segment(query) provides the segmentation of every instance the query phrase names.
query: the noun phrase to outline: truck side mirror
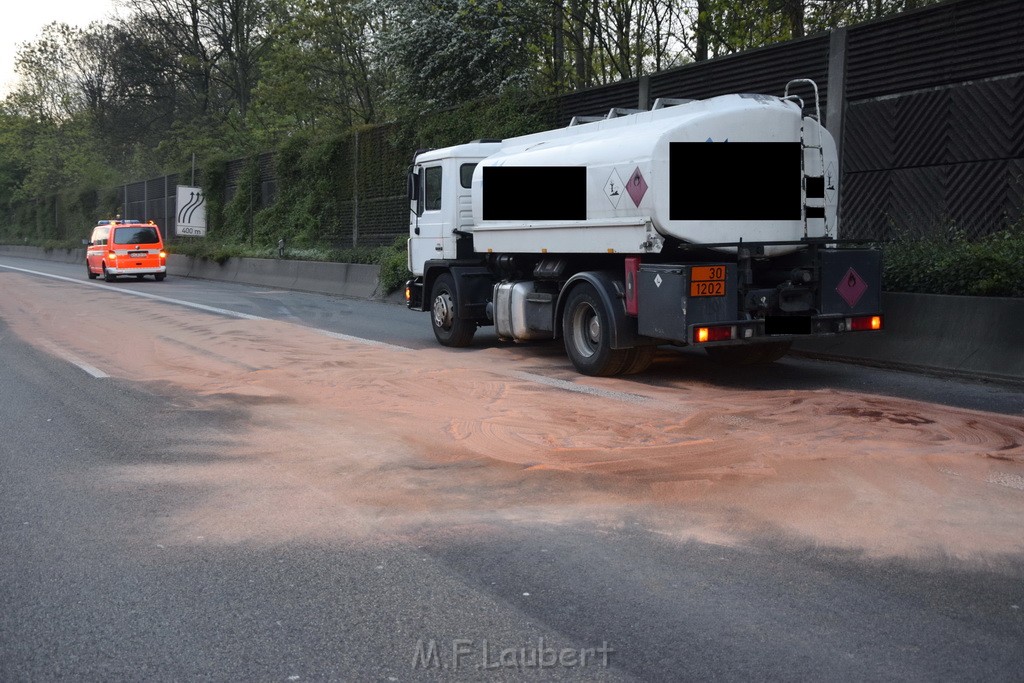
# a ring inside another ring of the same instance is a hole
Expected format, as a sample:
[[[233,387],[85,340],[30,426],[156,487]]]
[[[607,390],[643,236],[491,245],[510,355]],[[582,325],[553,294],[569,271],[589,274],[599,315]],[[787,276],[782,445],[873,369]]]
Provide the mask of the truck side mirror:
[[[88,240],[82,240],[82,244],[87,247],[89,246],[93,246],[93,242],[92,242]]]
[[[408,174],[407,192],[410,203],[410,210],[417,216],[422,216],[422,205],[420,193],[420,173],[411,169]]]

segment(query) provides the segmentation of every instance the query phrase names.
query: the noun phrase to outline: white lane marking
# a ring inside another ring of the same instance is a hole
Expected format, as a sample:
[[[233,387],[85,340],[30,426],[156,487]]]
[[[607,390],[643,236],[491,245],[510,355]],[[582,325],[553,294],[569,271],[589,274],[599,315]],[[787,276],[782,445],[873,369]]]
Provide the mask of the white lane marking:
[[[269,318],[162,296],[89,281],[61,276],[49,273],[0,264],[2,268],[63,281],[82,286],[96,287],[113,292],[140,297],[162,302],[235,318],[257,321],[269,321]],[[413,349],[372,340],[311,327],[308,328],[332,338],[366,345],[404,351],[409,351]]]
[[[1019,490],[1024,491],[1024,478],[1019,475],[1002,473],[998,473],[989,477],[987,480],[988,483],[992,483]]]
[[[118,293],[135,296],[168,303],[185,306],[204,311],[247,320],[268,320],[261,317],[229,310],[161,296],[133,290],[129,290],[104,284],[56,275],[48,273],[0,264],[0,268],[4,268],[16,271],[68,282],[79,285],[99,288]]]
[[[392,344],[375,340],[367,339],[330,331],[319,328],[310,328],[319,333],[330,338],[354,342],[370,346],[397,351],[406,352],[415,350],[411,348]]]
[[[91,365],[64,349],[58,347],[50,342],[44,345],[55,355],[77,367],[93,377],[98,379],[109,378],[108,374]]]
[[[272,320],[268,318],[156,295],[115,287],[108,285],[0,264],[0,268],[3,268],[64,281],[79,285],[97,287],[114,292],[132,295],[222,315],[250,320]],[[634,404],[653,404],[653,399],[639,395],[576,384],[572,382],[521,371],[514,371],[508,375],[527,381],[577,393],[602,397]],[[320,328],[306,327],[330,338],[386,349],[405,352],[415,350],[412,348],[330,331]]]
[[[602,397],[635,404],[649,404],[655,402],[651,398],[636,394],[603,389],[575,383],[563,380],[521,371],[515,371],[508,374],[514,377],[533,382],[561,389],[578,393]]]

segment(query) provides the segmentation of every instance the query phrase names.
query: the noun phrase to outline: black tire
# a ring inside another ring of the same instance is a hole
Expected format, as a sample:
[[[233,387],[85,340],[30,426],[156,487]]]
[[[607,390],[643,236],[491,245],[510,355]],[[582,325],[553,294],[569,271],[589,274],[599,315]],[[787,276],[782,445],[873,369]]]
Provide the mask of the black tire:
[[[109,273],[104,263],[102,267],[102,271],[103,277],[106,282],[112,282],[116,281],[117,276]]]
[[[714,347],[707,347],[705,350],[709,357],[717,363],[727,366],[747,366],[769,364],[783,357],[790,349],[792,342],[769,342],[760,344]]]
[[[458,318],[458,304],[454,280],[450,273],[443,273],[434,282],[431,293],[431,323],[437,341],[444,346],[453,347],[465,347],[470,344],[477,328],[476,322]]]
[[[582,374],[593,376],[611,376],[622,374],[632,363],[634,349],[612,349],[610,345],[610,333],[613,317],[607,309],[594,286],[588,283],[583,283],[576,286],[568,296],[562,318],[562,332],[565,349],[575,368]]]
[[[92,272],[87,262],[86,261],[86,265],[87,275],[90,280],[94,280],[98,278],[98,274]]]
[[[648,369],[653,361],[657,347],[655,346],[638,346],[630,350],[630,359],[622,373],[627,375],[641,373]]]
[[[156,281],[159,282],[163,281],[166,277],[166,273],[156,273],[154,276]]]
[[[141,281],[144,279],[144,275],[136,275],[136,279],[139,281]]]

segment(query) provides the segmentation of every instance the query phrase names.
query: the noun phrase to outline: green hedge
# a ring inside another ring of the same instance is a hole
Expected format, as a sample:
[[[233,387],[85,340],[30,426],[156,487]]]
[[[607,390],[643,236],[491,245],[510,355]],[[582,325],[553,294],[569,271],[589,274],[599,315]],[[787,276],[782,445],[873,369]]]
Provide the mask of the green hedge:
[[[960,295],[1018,297],[1024,297],[1024,228],[1018,226],[975,241],[968,240],[965,234],[955,229],[951,229],[942,234],[920,238],[902,237],[881,246],[884,254],[884,288],[889,291]]]

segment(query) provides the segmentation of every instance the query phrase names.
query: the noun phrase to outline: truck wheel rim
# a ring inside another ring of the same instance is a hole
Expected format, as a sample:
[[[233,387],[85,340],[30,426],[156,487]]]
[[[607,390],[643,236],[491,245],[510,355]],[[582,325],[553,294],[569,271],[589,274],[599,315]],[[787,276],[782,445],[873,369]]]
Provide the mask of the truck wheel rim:
[[[595,309],[587,303],[580,303],[573,312],[572,339],[577,352],[584,357],[591,357],[599,350],[601,339],[601,321]]]
[[[442,292],[435,297],[432,310],[435,325],[440,328],[445,329],[450,329],[452,322],[452,301],[448,292]]]

